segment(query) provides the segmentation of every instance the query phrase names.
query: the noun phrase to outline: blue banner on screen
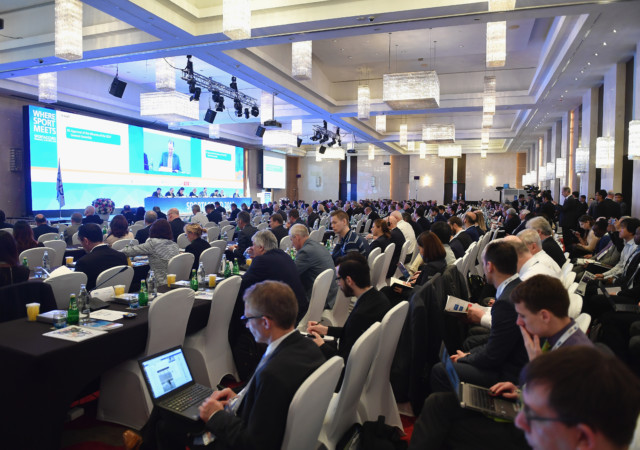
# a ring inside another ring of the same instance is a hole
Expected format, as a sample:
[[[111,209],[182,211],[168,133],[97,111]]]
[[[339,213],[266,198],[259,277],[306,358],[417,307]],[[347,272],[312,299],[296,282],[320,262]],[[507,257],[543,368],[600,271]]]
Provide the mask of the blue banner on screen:
[[[263,188],[275,188],[282,189],[286,188],[286,156],[275,153],[265,151],[263,154]]]
[[[83,209],[97,198],[112,198],[118,211],[123,205],[139,206],[160,187],[163,195],[172,188],[176,194],[182,187],[186,196],[195,188],[199,193],[205,186],[209,192],[224,191],[226,196],[243,196],[244,149],[215,142],[137,126],[65,112],[30,106],[26,109],[29,131],[29,142],[31,205],[31,211],[58,211],[56,183],[59,162],[64,182],[66,209]]]

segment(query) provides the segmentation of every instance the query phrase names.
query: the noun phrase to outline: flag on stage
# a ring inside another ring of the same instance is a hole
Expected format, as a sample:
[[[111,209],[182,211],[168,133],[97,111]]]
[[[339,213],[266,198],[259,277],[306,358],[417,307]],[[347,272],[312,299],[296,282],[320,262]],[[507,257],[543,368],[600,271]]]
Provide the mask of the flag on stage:
[[[60,158],[58,162],[57,183],[57,199],[59,203],[60,208],[62,208],[65,204],[63,185],[61,174],[60,160]]]

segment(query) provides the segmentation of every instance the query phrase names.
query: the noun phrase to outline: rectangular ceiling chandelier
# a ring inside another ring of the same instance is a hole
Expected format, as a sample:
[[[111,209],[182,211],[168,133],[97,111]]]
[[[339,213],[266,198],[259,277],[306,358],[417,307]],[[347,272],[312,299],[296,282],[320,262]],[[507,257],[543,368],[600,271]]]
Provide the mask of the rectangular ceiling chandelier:
[[[82,58],[83,54],[83,4],[78,0],[55,0],[54,41],[55,39],[54,52],[55,56],[67,60],[77,60]]]
[[[297,136],[289,131],[283,130],[266,130],[263,136],[263,146],[268,147],[276,148],[289,147],[297,147]]]
[[[461,145],[449,144],[443,145],[438,145],[438,157],[443,158],[461,158]]]
[[[375,158],[375,148],[374,146],[370,144],[368,147],[368,160],[374,160]]]
[[[38,101],[44,103],[57,103],[57,72],[50,72],[48,73],[40,73],[38,76]]]
[[[140,94],[140,116],[152,116],[166,122],[177,122],[199,120],[199,102],[194,102],[190,101],[190,96],[176,91],[169,91],[167,92],[153,92]]]
[[[455,124],[451,123],[452,124],[427,124],[422,126],[422,140],[426,143],[455,143]]]
[[[481,159],[486,159],[487,157],[487,151],[485,150],[481,150],[481,151],[480,155]]]
[[[640,160],[640,120],[633,120],[629,122],[628,130],[629,134],[628,153],[628,159],[633,160]]]
[[[368,85],[358,85],[357,98],[358,119],[363,120],[368,120],[370,113],[370,89]]]
[[[495,115],[484,113],[483,112],[482,124],[482,128],[490,128],[493,126],[494,116]]]
[[[551,181],[555,179],[556,178],[555,173],[555,163],[553,162],[547,162],[546,167],[546,179],[547,181]]]
[[[376,132],[380,133],[384,133],[386,132],[386,128],[387,116],[385,115],[379,115],[377,116],[376,117],[376,125],[375,123]]]
[[[273,99],[273,94],[263,91],[262,91],[261,95],[260,110],[260,119],[262,124],[266,123],[265,122],[273,120],[274,111],[273,110],[274,106]]]
[[[588,172],[589,160],[589,155],[590,149],[587,147],[577,147],[575,153],[576,157],[575,162],[575,171],[579,174],[583,174]]]
[[[420,155],[420,159],[426,159],[427,144],[423,142],[421,142],[419,148]]]
[[[515,8],[516,0],[488,0],[488,11],[493,12],[510,11]]]
[[[214,139],[220,139],[220,125],[218,124],[210,124],[208,128],[209,134],[209,138]]]
[[[615,140],[612,137],[599,137],[596,141],[596,168],[613,168],[614,151]]]
[[[415,141],[409,141],[407,144],[407,150],[410,151],[415,151]]]
[[[339,147],[334,148],[326,148],[325,153],[321,155],[318,149],[316,152],[316,159],[320,158],[322,160],[344,160],[346,155],[345,150]]]
[[[251,36],[251,4],[250,0],[223,0],[222,16],[222,32],[228,37],[233,40],[249,39]]]
[[[421,72],[395,73],[383,75],[383,100],[390,107],[395,110],[438,108],[440,100],[440,88],[438,76],[435,71],[423,71]]]
[[[488,145],[490,140],[490,134],[488,130],[483,130],[481,133],[481,145]]]
[[[174,62],[172,57],[168,57],[166,58],[156,59],[155,64],[156,86],[156,91],[172,91],[176,90],[176,76],[174,66],[175,68]]]
[[[302,119],[293,119],[292,122],[291,129],[291,133],[297,136],[298,136],[302,135],[303,131],[303,126],[302,128],[303,123]]]
[[[486,67],[501,67],[505,65],[506,59],[506,21],[502,21],[498,22],[487,22],[486,43]]]
[[[555,170],[556,168],[556,177],[561,179],[566,177],[566,168],[567,162],[566,158],[556,158]]]
[[[400,146],[402,146],[406,147],[408,142],[408,126],[405,122],[405,124],[400,124],[399,131],[399,142]]]
[[[496,100],[496,76],[485,76],[484,79],[483,109],[483,114],[495,114]]]
[[[297,42],[292,42],[292,77],[297,80],[312,80],[312,41]]]

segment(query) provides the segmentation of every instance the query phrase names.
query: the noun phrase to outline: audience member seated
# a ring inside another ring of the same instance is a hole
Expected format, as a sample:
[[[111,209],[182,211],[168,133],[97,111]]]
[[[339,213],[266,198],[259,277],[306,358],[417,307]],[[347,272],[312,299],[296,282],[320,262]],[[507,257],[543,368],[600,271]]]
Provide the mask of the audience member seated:
[[[160,207],[158,206],[154,206],[152,210],[156,213],[156,220],[159,219],[167,219],[167,215],[161,211]],[[143,212],[145,215],[146,218],[146,213]]]
[[[515,382],[520,370],[526,362],[527,355],[521,334],[516,323],[517,315],[513,305],[509,300],[510,292],[522,281],[518,278],[517,267],[517,254],[513,245],[500,239],[491,242],[486,246],[482,256],[485,275],[488,283],[492,284],[497,290],[495,302],[491,308],[491,329],[487,343],[474,349],[469,353],[463,353],[460,349],[451,358],[461,381],[486,387],[490,387],[501,380]],[[434,392],[450,391],[451,387],[443,363],[438,363],[433,368],[431,374],[431,387]],[[473,305],[469,309],[467,315],[471,322],[479,323],[484,313],[483,308]]]
[[[189,197],[198,197],[197,188],[193,188],[191,192],[189,193]]]
[[[58,229],[53,227],[49,226],[47,222],[48,222],[45,216],[41,214],[37,214],[34,219],[37,226],[33,230],[34,239],[37,240],[41,235],[49,233],[54,233],[58,234]]]
[[[335,270],[335,266],[331,255],[321,243],[309,238],[309,233],[305,224],[295,224],[290,229],[289,233],[293,247],[297,250],[295,261],[295,265],[297,270],[308,300],[310,301],[314,283],[318,275],[328,269]],[[332,309],[335,302],[338,287],[334,277],[332,277],[328,294],[325,303],[325,309]]]
[[[307,226],[310,230],[314,228],[315,221],[320,219],[320,216],[315,212],[311,206],[310,206],[308,207],[307,208]]]
[[[28,267],[23,266],[19,260],[19,255],[17,249],[17,244],[12,234],[10,229],[2,229],[0,232],[0,287],[2,287],[21,282],[28,281],[30,272]]]
[[[235,203],[231,203],[230,207],[231,209],[229,213],[229,220],[231,221],[235,221],[237,217],[237,216],[240,211]]]
[[[249,213],[245,211],[241,211],[237,216],[236,221],[237,226],[240,230],[237,239],[237,244],[232,245],[225,251],[226,257],[229,260],[237,259],[239,264],[245,264],[246,260],[244,254],[247,249],[252,245],[251,239],[254,234],[258,231],[256,227],[252,226],[250,222],[251,220]]]
[[[417,240],[420,259],[424,262],[408,281],[413,287],[425,285],[435,274],[442,274],[447,265],[446,260],[446,252],[440,240],[433,231],[427,231],[420,234]],[[400,287],[385,286],[380,290],[389,300],[392,307],[400,302],[409,298],[412,293],[411,291],[404,290]],[[448,227],[446,222],[440,221],[433,224],[432,230],[438,224],[442,224]]]
[[[0,210],[0,229],[6,229],[4,228],[12,229],[13,227],[13,225],[9,223],[6,222],[6,216],[4,211]]]
[[[242,380],[248,380],[261,358],[264,348],[259,347],[240,319],[243,305],[242,300],[245,290],[257,283],[267,280],[280,281],[290,286],[294,293],[298,304],[298,313],[297,322],[303,317],[308,308],[308,301],[294,263],[290,256],[278,247],[277,240],[271,231],[265,230],[254,234],[252,238],[253,246],[249,248],[249,253],[253,259],[252,263],[243,277],[229,327],[229,338],[237,369]]]
[[[184,223],[180,217],[179,210],[176,208],[170,208],[167,213],[168,221],[172,232],[173,238],[174,243],[180,234],[184,233],[184,228],[186,224]]]
[[[557,263],[559,267],[562,267],[566,261],[566,258],[562,249],[558,244],[553,237],[553,233],[549,221],[544,217],[534,217],[527,222],[526,228],[536,230],[541,238],[542,244],[542,249]]]
[[[420,227],[421,231],[429,231],[431,227],[431,223],[425,216],[425,208],[421,206],[415,209],[414,216],[415,220],[418,226]]]
[[[222,221],[222,214],[218,211],[216,211],[214,205],[212,204],[209,204],[205,205],[205,210],[207,219],[209,222],[213,222],[217,224],[221,221]]]
[[[390,308],[389,300],[380,292],[376,288],[371,286],[370,271],[366,258],[361,254],[354,251],[339,259],[336,268],[338,285],[346,297],[357,297],[356,302],[343,327],[328,327],[313,321],[309,321],[307,331],[314,336],[313,340],[320,348],[327,359],[335,355],[341,356],[345,361],[345,366],[351,350],[356,341],[373,323],[381,321]],[[337,341],[325,342],[321,336],[333,336]]]
[[[557,278],[561,278],[561,269],[558,265],[542,248],[542,242],[539,234],[534,230],[530,229],[526,229],[517,234],[517,236],[527,247],[534,258],[538,260],[542,264],[546,266],[554,272]]]
[[[151,226],[149,233],[149,239],[143,244],[128,247],[121,252],[130,257],[142,255],[148,255],[150,270],[153,270],[157,281],[159,285],[166,284],[167,269],[169,260],[180,253],[178,245],[173,240],[170,223],[163,219],[157,219]]]
[[[441,221],[437,223],[434,223],[430,230],[436,235],[442,244],[445,250],[446,254],[445,261],[447,265],[455,263],[456,257],[450,245],[450,240],[452,231],[450,225],[445,221]],[[417,255],[416,260],[421,259],[421,255]]]
[[[45,245],[42,243],[38,243],[34,238],[33,230],[27,221],[19,220],[14,224],[13,231],[13,235],[16,241],[17,245],[18,254],[19,254],[28,249],[38,247],[42,247]]]
[[[414,221],[413,222],[411,214],[404,212],[406,213],[402,213],[403,221],[407,223],[411,226],[413,230],[417,241],[417,236],[422,232],[422,228]]]
[[[523,435],[514,428],[512,422],[496,421],[479,413],[461,407],[457,395],[451,392],[432,393],[426,400],[420,416],[415,424],[409,450],[451,448],[526,448]],[[559,280],[543,275],[538,275],[517,286],[510,295],[510,300],[514,303],[518,318],[517,322],[523,337],[530,361],[547,351],[563,347],[580,345],[589,347],[593,345],[589,339],[568,316],[570,302],[567,292]],[[491,387],[491,392],[495,395],[503,395],[507,398],[512,398],[516,387],[512,382],[500,382]]]
[[[149,237],[149,233],[151,226],[157,219],[157,214],[153,211],[147,211],[145,214],[145,227],[137,231],[135,237],[139,244],[144,244]]]
[[[547,275],[555,278],[559,278],[559,274],[547,265],[543,264],[539,259],[535,258],[529,250],[527,246],[519,237],[513,236],[506,236],[504,240],[511,243],[516,250],[518,257],[517,269],[520,279],[524,281],[536,275]]]
[[[390,239],[391,243],[395,244],[395,248],[392,257],[386,276],[386,278],[390,278],[395,273],[399,260],[402,247],[405,242],[405,236],[397,226],[397,221],[396,217],[392,216],[388,216],[387,218],[382,220],[387,220],[387,225],[391,231],[391,235]]]
[[[124,205],[124,206],[121,213],[127,220],[130,225],[134,223],[135,221],[135,215],[133,211],[131,209],[130,205]]]
[[[78,237],[86,254],[76,261],[75,271],[86,273],[87,277],[86,289],[90,291],[96,287],[96,281],[99,274],[108,269],[117,266],[127,265],[127,256],[121,252],[111,249],[107,244],[103,242],[103,235],[99,225],[93,223],[89,223],[79,227],[78,232]]]
[[[478,241],[481,234],[480,230],[477,225],[477,219],[476,212],[467,212],[464,217],[464,225],[465,231],[471,238],[472,241]]]
[[[144,207],[141,206],[136,209],[136,213],[134,218],[136,222],[138,221],[142,221],[144,220],[145,212],[146,212]],[[156,209],[156,213],[158,212]]]
[[[402,215],[399,211],[395,211],[390,214],[389,218],[390,220],[395,219],[396,223],[396,227],[400,229],[405,238],[405,241],[409,241],[409,245],[407,251],[407,258],[408,260],[415,251],[416,243],[416,236],[413,229],[411,225],[404,220]],[[403,263],[406,261],[402,261]]]
[[[209,221],[205,214],[202,213],[199,205],[195,204],[197,205],[192,205],[192,211],[193,215],[190,217],[189,221],[190,223],[194,223],[199,225],[203,228]]]
[[[350,252],[358,252],[366,257],[369,252],[369,247],[365,240],[351,229],[349,223],[349,218],[347,213],[341,210],[331,212],[331,227],[335,235],[339,237],[339,241],[335,246],[332,253],[333,260],[337,263],[337,260]]]
[[[190,243],[185,249],[185,252],[191,253],[195,256],[194,261],[192,268],[193,269],[197,270],[199,266],[199,259],[202,252],[210,247],[210,243],[205,240],[201,238],[204,230],[199,224],[195,223],[191,223],[186,226],[186,235]]]
[[[176,192],[176,197],[184,197],[185,195],[185,189],[184,187],[180,187],[177,193]]]
[[[367,236],[367,239],[373,239],[369,246],[369,250],[370,252],[376,248],[380,248],[381,252],[384,252],[387,247],[391,242],[390,238],[391,236],[391,232],[389,228],[386,220],[380,219],[376,219],[373,223],[371,227],[371,234]]]
[[[219,201],[215,201],[217,202],[214,202],[215,210],[219,212],[222,216],[226,215],[226,210],[221,204]]]
[[[90,206],[87,206],[84,212],[84,216],[85,216],[82,220],[82,224],[94,223],[100,225],[102,225],[103,221],[101,217],[95,213],[95,209],[93,206],[89,205]]]
[[[600,239],[596,234],[594,228],[595,221],[591,216],[584,214],[579,219],[579,223],[580,231],[572,231],[576,243],[570,246],[570,258],[584,257],[584,255],[593,253]],[[564,228],[563,230],[563,235],[566,235]],[[565,243],[565,248],[568,248],[566,241]]]
[[[304,222],[300,217],[299,213],[297,209],[292,209],[287,213],[288,217],[286,225],[286,228],[289,229],[294,225],[296,224],[300,224],[304,225]]]
[[[152,197],[156,197],[158,198],[162,197],[162,191],[160,187],[158,187],[155,192],[152,193]]]
[[[514,208],[509,208],[507,211],[507,217],[504,223],[504,228],[507,234],[513,234],[514,230],[520,225],[520,219],[517,212]]]
[[[65,229],[63,233],[67,246],[73,245],[73,235],[77,232],[79,228],[82,224],[82,214],[76,212],[71,215],[71,224]]]
[[[110,231],[104,242],[111,246],[115,242],[121,240],[130,240],[134,239],[134,235],[129,231],[128,223],[126,219],[123,215],[115,215],[110,223]]]
[[[276,237],[278,246],[283,238],[288,235],[287,230],[284,228],[283,223],[282,215],[278,212],[273,211],[275,212],[270,216],[269,221],[269,229],[273,234]]]
[[[520,223],[513,232],[512,234],[515,235],[526,229],[526,225],[527,221],[533,217],[534,217],[534,214],[529,211],[527,208],[520,210],[519,215]]]
[[[166,192],[164,196],[170,198],[174,198],[175,196],[174,189],[173,187],[169,189],[170,190]]]
[[[289,406],[298,388],[324,361],[322,354],[312,342],[294,330],[297,313],[296,297],[289,287],[282,283],[271,281],[264,281],[247,290],[243,298],[244,308],[243,322],[257,342],[267,346],[264,361],[246,386],[237,394],[229,388],[214,392],[200,407],[200,422],[180,420],[178,416],[164,412],[159,408],[154,408],[148,421],[141,431],[141,437],[129,429],[124,435],[126,448],[138,448],[149,449],[168,450],[183,449],[187,446],[194,448],[191,437],[207,432],[216,437],[214,448],[276,450],[281,448],[286,426]]]

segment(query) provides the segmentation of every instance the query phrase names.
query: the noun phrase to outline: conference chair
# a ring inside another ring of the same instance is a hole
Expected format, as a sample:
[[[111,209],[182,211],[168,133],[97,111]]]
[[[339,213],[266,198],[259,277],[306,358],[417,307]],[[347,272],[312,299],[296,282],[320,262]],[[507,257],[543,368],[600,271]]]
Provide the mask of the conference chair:
[[[338,356],[334,356],[313,372],[297,390],[290,404],[287,416],[287,422],[281,450],[315,449],[318,438],[330,401],[344,365],[343,359]]]
[[[382,252],[380,247],[377,247],[370,251],[367,258],[370,269],[373,267],[373,264],[377,256],[381,254]]]
[[[144,353],[133,359],[126,361],[103,374],[101,378],[97,418],[101,420],[116,423],[139,430],[147,421],[153,406],[137,361],[143,357],[163,351],[175,346],[182,345],[184,341],[188,321],[194,302],[195,292],[189,288],[179,288],[170,292],[160,295],[150,304],[148,312],[148,330],[146,347]]]
[[[64,254],[66,250],[67,244],[66,246],[66,241],[57,239],[59,240],[50,240],[43,242],[44,246],[49,248],[53,248],[56,252],[55,259],[52,259],[50,254],[50,263],[52,267],[58,267],[64,264]]]
[[[56,250],[50,247],[38,247],[34,248],[28,249],[20,253],[19,257],[19,261],[22,262],[26,257],[29,269],[33,271],[38,267],[42,267],[42,262],[45,251],[48,251],[49,261],[52,266],[54,259],[55,261],[57,257]]]
[[[379,280],[381,276],[385,277],[382,273],[383,268],[386,256],[384,253],[380,253],[373,261],[373,262],[370,266],[370,278],[372,281],[372,285],[374,285],[374,280]]]
[[[363,229],[362,233],[367,235],[371,227],[371,219],[367,219],[367,220],[365,223],[364,229]]]
[[[563,276],[562,275],[561,280],[565,289],[568,289],[576,279],[576,272],[570,271]]]
[[[358,410],[361,421],[376,421],[380,415],[384,416],[386,425],[398,427],[402,432],[403,428],[395,398],[390,381],[390,375],[391,367],[400,335],[407,316],[409,305],[408,301],[403,301],[387,312],[381,323],[378,347],[361,396]]]
[[[284,236],[281,240],[279,246],[280,249],[283,250],[291,249],[292,248],[292,244],[291,237],[289,236]]]
[[[207,234],[207,239],[210,243],[218,239],[219,239],[220,233],[220,229],[221,228],[216,225],[209,227],[206,228]]]
[[[72,236],[72,245],[81,245],[81,244],[80,240],[78,236],[78,232],[75,232]]]
[[[55,299],[57,309],[65,310],[69,307],[70,296],[72,293],[78,295],[80,291],[80,286],[87,283],[87,275],[81,272],[70,272],[68,273],[49,278],[43,281],[51,286]]]
[[[190,243],[190,242],[186,234],[187,233],[182,233],[178,236],[177,241],[177,245],[178,245],[180,249],[185,249]]]
[[[319,231],[321,230],[314,229],[316,230],[312,230],[309,236],[309,238],[317,242],[321,242],[322,240],[323,234]]]
[[[258,225],[257,226],[258,231],[263,231],[267,229],[268,225],[268,223],[267,222],[263,222]]]
[[[59,233],[46,233],[41,235],[40,235],[37,240],[38,243],[43,243],[46,241],[55,240],[59,238]]]
[[[573,292],[569,292],[569,297],[570,303],[568,313],[568,317],[575,319],[579,316],[583,306],[583,298],[579,294],[575,292],[575,287]]]
[[[326,232],[326,226],[321,224],[318,229],[318,231],[320,232],[321,240],[320,240],[321,242],[322,238]]]
[[[222,230],[225,227],[230,225],[230,222],[227,220],[221,220],[218,225],[219,225]]]
[[[139,220],[133,223],[135,224],[132,225],[139,225],[143,227],[145,226],[145,224],[144,220]]]
[[[206,229],[214,227],[218,227],[218,224],[214,222],[208,222],[202,227]]]
[[[133,225],[129,227],[129,231],[135,236],[136,235],[138,231],[144,228],[144,226],[137,225]]]
[[[220,266],[223,252],[219,247],[212,247],[203,251],[200,256],[199,262],[202,263],[206,274],[208,275],[213,274],[218,274]]]
[[[238,382],[239,379],[228,339],[228,329],[241,282],[241,277],[231,277],[221,282],[214,290],[207,327],[185,338],[184,351],[194,376],[195,381],[215,389],[218,383],[227,375],[232,375]]]
[[[336,300],[332,309],[323,311],[321,321],[323,325],[342,327],[348,318],[351,302],[353,297],[346,297],[342,290],[338,288],[338,292],[336,296]]]
[[[398,261],[404,264],[408,251],[408,250],[410,243],[409,241],[405,241],[402,246],[400,254],[399,259]],[[402,273],[399,268],[396,268],[396,269],[393,276],[397,278],[398,278],[402,277]]]
[[[64,232],[68,226],[69,225],[63,224],[57,224],[52,226],[58,229],[58,234]]]
[[[220,239],[224,239],[223,238],[226,232],[226,238],[227,242],[229,242],[233,241],[234,232],[235,228],[233,225],[224,225],[226,226],[221,225],[220,232]]]
[[[326,269],[317,276],[314,282],[308,309],[305,315],[298,325],[298,330],[302,331],[306,331],[308,322],[311,321],[320,322],[332,281],[335,276],[335,269]]]
[[[377,281],[372,280],[372,285],[376,287],[379,291],[382,288],[387,285],[386,278],[396,245],[395,243],[390,243],[386,248],[383,254],[385,255],[384,263],[382,267],[382,270],[379,277]]]
[[[318,229],[320,221],[319,217],[318,219],[315,220],[313,225],[313,229],[316,230]]]
[[[99,274],[96,281],[96,288],[112,287],[118,285],[125,285],[125,292],[128,292],[132,282],[134,274],[133,268],[129,266],[115,266],[104,271]],[[126,269],[122,269],[126,267]]]
[[[591,316],[587,313],[581,313],[575,320],[582,332],[587,333],[589,326],[591,322]]]
[[[339,440],[354,423],[362,423],[358,416],[357,410],[360,397],[377,348],[380,332],[380,323],[376,322],[358,338],[351,351],[347,363],[342,384],[340,391],[332,396],[318,440],[330,450],[334,450]]]
[[[176,281],[188,280],[190,276],[195,257],[192,253],[185,252],[175,256],[170,259],[168,263],[167,273],[176,274]]]
[[[135,239],[123,239],[117,241],[112,244],[112,249],[120,251],[124,249],[129,246],[139,245],[139,241]]]

